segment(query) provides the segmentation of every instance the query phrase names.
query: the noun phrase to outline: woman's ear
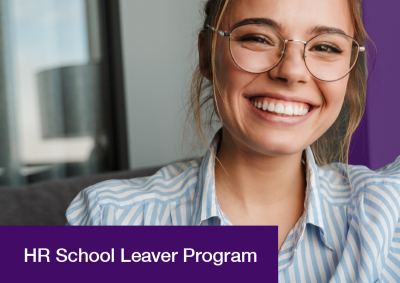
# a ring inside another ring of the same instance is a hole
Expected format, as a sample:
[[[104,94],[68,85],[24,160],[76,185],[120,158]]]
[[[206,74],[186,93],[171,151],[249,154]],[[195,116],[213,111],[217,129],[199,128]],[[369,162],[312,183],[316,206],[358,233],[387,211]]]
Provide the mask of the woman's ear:
[[[212,74],[212,69],[210,65],[210,59],[209,50],[207,53],[206,46],[206,34],[203,30],[199,33],[198,40],[199,64],[200,70],[203,76],[207,79],[212,82],[213,81]]]

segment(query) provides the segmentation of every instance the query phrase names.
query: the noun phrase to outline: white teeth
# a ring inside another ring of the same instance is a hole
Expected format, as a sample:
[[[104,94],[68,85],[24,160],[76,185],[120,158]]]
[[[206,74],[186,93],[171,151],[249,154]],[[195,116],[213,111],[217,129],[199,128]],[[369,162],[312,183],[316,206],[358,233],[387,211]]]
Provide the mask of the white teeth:
[[[270,103],[268,106],[268,111],[273,112],[274,112],[275,108],[275,104],[274,103]]]
[[[285,107],[284,115],[285,113],[285,115],[289,115],[292,116],[294,111],[292,105],[289,105]]]
[[[262,106],[262,108],[265,112],[268,108],[268,102],[265,100]]]
[[[275,108],[275,112],[279,114],[283,114],[285,110],[283,104],[279,102],[278,102]]]
[[[263,102],[261,101],[250,100],[251,104],[255,107],[261,110],[265,111],[274,112],[278,114],[282,114],[290,116],[301,116],[306,114],[311,110],[302,105],[301,106],[295,105],[291,105],[283,106],[283,104],[279,102],[275,105],[273,102],[269,103],[265,99]]]
[[[298,105],[296,105],[294,106],[293,115],[299,115],[300,113],[299,114],[299,109]]]

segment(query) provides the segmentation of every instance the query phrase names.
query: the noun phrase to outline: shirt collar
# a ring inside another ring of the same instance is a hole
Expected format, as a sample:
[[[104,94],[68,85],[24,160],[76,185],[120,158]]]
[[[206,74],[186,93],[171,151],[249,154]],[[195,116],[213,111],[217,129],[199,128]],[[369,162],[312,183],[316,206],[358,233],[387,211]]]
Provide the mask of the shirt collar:
[[[218,219],[220,225],[231,225],[229,219],[224,215],[219,206],[217,201],[215,189],[215,157],[217,153],[222,135],[222,128],[218,130],[213,139],[210,146],[202,160],[199,170],[197,187],[195,195],[195,206],[192,218],[192,225],[201,225],[206,221],[212,221],[214,224]],[[318,167],[315,162],[311,148],[307,146],[305,157],[307,185],[306,196],[304,206],[304,214],[294,228],[294,234],[291,243],[296,247],[302,239],[307,224],[313,225],[319,228],[320,235],[321,239],[327,247],[333,250],[333,238],[326,232],[327,222],[325,209],[322,201]]]
[[[215,222],[215,218],[219,219],[219,224],[224,225],[228,225],[229,220],[223,214],[217,202],[215,188],[215,157],[217,153],[222,135],[222,128],[220,128],[215,135],[208,150],[203,158],[199,169],[197,186],[195,196],[195,206],[192,218],[192,225],[202,225],[206,221],[211,221]]]
[[[327,247],[333,250],[333,239],[329,233],[327,233],[327,229],[328,225],[322,195],[321,196],[322,192],[319,180],[319,168],[316,163],[311,148],[307,146],[306,153],[306,169],[307,187],[305,205],[304,203],[306,219],[305,223],[313,225],[319,228],[320,235],[321,239]],[[301,232],[304,233],[304,230]]]

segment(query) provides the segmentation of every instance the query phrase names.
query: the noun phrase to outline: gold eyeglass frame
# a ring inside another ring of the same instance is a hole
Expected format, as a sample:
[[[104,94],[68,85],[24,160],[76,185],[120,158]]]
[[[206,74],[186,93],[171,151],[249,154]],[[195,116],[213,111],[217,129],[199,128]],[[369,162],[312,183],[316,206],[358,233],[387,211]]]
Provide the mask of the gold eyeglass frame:
[[[296,42],[300,42],[304,44],[303,56],[303,60],[307,69],[312,76],[321,81],[328,82],[332,82],[340,80],[347,76],[355,66],[358,60],[360,52],[365,52],[365,47],[360,45],[357,40],[351,37],[346,34],[337,32],[327,32],[321,33],[313,37],[307,42],[300,40],[296,39],[292,39],[288,40],[283,37],[280,32],[273,27],[269,25],[265,24],[250,23],[250,24],[241,25],[235,28],[229,33],[224,31],[218,30],[208,24],[206,26],[210,29],[225,37],[229,37],[229,47],[231,56],[236,65],[241,69],[249,73],[258,74],[266,73],[276,67],[282,60],[285,54],[286,50],[286,46],[287,42],[291,41]],[[232,34],[236,29],[247,25],[261,25],[266,26],[272,29],[277,32],[284,42],[284,48],[281,53],[281,57],[277,63],[272,67],[266,71],[258,72],[251,72],[244,69],[237,63],[233,55],[231,45]],[[358,48],[357,57],[354,62],[354,63],[349,70],[345,75],[338,79],[332,80],[323,80],[315,76],[310,70],[307,65],[306,60],[306,47],[307,43],[311,41],[315,38],[321,35],[327,33],[331,33],[340,34],[345,36],[353,40],[357,44]]]

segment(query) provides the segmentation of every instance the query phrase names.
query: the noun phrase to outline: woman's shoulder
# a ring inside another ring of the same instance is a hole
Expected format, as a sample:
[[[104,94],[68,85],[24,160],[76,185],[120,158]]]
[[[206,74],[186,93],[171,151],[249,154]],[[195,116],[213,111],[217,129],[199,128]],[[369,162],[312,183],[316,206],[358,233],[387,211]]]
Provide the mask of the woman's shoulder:
[[[395,161],[377,170],[372,170],[364,166],[347,165],[338,163],[325,166],[320,168],[319,173],[319,179],[324,200],[329,206],[331,210],[345,219],[349,230],[349,234],[354,235],[360,235],[364,238],[372,237],[377,258],[379,253],[386,255],[382,258],[387,258],[388,254],[394,255],[400,259],[400,166],[400,156]]]
[[[355,216],[361,222],[357,225],[375,225],[379,226],[386,232],[388,236],[393,235],[397,222],[399,222],[400,208],[400,155],[395,161],[377,170],[372,170],[364,166],[348,165],[340,163],[330,164],[319,168],[319,180],[323,198],[333,207],[337,209],[344,209],[349,220]]]
[[[352,218],[353,213],[366,213],[372,217],[377,221],[381,221],[384,223],[395,223],[399,220],[400,210],[400,155],[396,160],[378,170],[371,170],[365,166],[353,165],[348,165],[340,163],[330,164],[319,168],[319,180],[322,198],[333,207],[345,209],[348,218]]]
[[[115,223],[117,215],[127,214],[131,213],[138,215],[143,214],[143,210],[158,205],[165,206],[183,197],[196,188],[198,173],[202,157],[188,161],[172,163],[161,168],[152,176],[142,177],[130,179],[116,180],[109,180],[90,186],[79,193],[72,202],[68,208],[66,214],[69,225],[99,225],[122,224],[120,223]]]
[[[353,193],[353,204],[358,202],[358,208],[375,219],[377,222],[386,223],[389,230],[393,230],[399,220],[400,212],[400,155],[395,161],[377,170],[372,170],[364,166],[349,166],[349,180],[350,180]]]
[[[319,173],[318,171],[320,182],[329,190],[340,190],[340,188],[347,188],[351,194],[352,197],[369,189],[385,190],[387,189],[399,192],[400,186],[400,156],[389,164],[377,170],[372,170],[365,166],[357,165],[349,165],[338,163],[330,164],[319,168]]]

